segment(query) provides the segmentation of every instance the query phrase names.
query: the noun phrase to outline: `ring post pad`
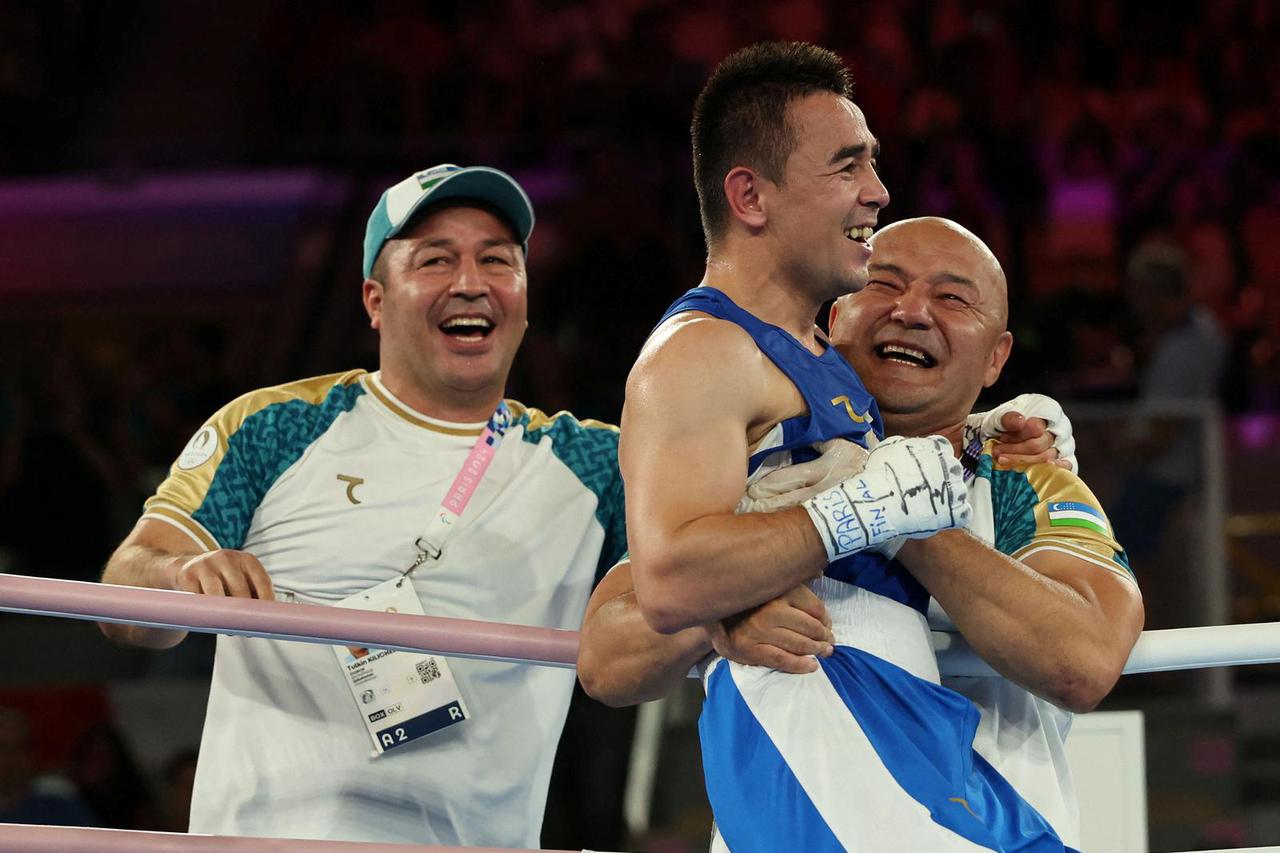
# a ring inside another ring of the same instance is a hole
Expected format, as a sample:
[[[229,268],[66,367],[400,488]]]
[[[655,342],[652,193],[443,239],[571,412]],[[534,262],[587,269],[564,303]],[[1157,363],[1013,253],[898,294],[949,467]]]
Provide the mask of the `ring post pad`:
[[[432,655],[383,649],[333,646],[333,650],[361,717],[374,745],[373,758],[440,730],[465,721],[470,715],[446,660]],[[336,607],[425,615],[411,579],[399,575],[336,603]]]

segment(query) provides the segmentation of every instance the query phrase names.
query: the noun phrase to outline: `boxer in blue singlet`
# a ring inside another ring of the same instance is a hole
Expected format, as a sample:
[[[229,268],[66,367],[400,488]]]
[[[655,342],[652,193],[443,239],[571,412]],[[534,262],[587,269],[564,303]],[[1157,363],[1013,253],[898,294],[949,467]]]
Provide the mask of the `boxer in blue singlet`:
[[[961,469],[944,438],[889,439],[872,447],[861,472],[797,506],[771,513],[733,514],[750,479],[811,456],[814,443],[837,438],[870,445],[880,434],[879,413],[852,369],[822,338],[812,322],[823,302],[863,286],[871,253],[867,239],[889,197],[875,170],[876,142],[849,94],[847,73],[835,55],[806,45],[759,45],[731,56],[717,69],[694,110],[695,171],[710,256],[704,282],[674,304],[643,350],[628,381],[620,454],[626,488],[635,598],[645,622],[663,634],[680,634],[732,616],[806,584],[820,597],[832,622],[833,652],[803,676],[714,659],[705,670],[707,697],[701,725],[705,780],[724,844],[735,851],[886,849],[1059,851],[1064,848],[1053,832],[971,749],[977,710],[940,685],[924,614],[928,595],[891,560],[901,540],[965,525],[969,512]]]

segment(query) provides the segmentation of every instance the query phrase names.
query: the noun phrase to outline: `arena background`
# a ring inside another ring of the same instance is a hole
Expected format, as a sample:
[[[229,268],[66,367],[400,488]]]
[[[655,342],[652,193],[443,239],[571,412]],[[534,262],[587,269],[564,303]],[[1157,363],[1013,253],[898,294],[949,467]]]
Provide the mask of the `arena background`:
[[[0,572],[92,580],[177,452],[209,413],[245,389],[376,362],[376,346],[359,303],[359,249],[365,218],[381,190],[407,173],[440,162],[492,164],[514,173],[531,192],[539,215],[530,261],[531,325],[509,393],[541,408],[616,421],[625,373],[661,309],[700,278],[703,252],[689,167],[688,126],[693,98],[715,63],[735,48],[760,39],[812,40],[841,52],[854,72],[858,100],[883,145],[881,171],[894,199],[882,222],[926,213],[953,217],[986,239],[1010,273],[1015,353],[993,399],[1037,389],[1066,401],[1080,440],[1083,473],[1108,504],[1142,520],[1134,566],[1147,598],[1147,628],[1280,619],[1280,509],[1273,484],[1280,480],[1280,307],[1280,5],[1266,0],[1199,2],[899,2],[599,0],[592,2],[108,2],[2,0],[0,37]],[[114,648],[89,624],[1,615],[0,705],[27,717],[30,735],[0,710],[0,800],[33,785],[80,796],[103,826],[182,829],[212,647],[206,636],[159,654]],[[1102,708],[1145,711],[1150,849],[1280,843],[1280,669],[1268,666],[1228,672],[1127,677]],[[709,822],[697,766],[694,686],[667,709],[648,829],[628,837],[621,812],[634,715],[578,701],[567,727],[544,836],[545,846],[668,851],[700,850]],[[1140,396],[1144,365],[1161,337],[1125,275],[1134,251],[1154,241],[1179,247],[1189,263],[1189,299],[1221,327],[1227,364],[1217,395],[1158,410]],[[1176,495],[1158,498],[1138,486],[1175,442],[1195,478]]]

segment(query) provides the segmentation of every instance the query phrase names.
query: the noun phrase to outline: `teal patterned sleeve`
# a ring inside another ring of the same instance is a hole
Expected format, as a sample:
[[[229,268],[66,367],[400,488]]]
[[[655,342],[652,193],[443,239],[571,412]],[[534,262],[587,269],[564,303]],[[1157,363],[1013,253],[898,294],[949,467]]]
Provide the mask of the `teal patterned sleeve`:
[[[1022,470],[991,470],[991,488],[996,550],[1010,556],[1030,543],[1036,534],[1036,521],[1034,511],[1040,498]]]
[[[248,392],[220,409],[191,439],[156,492],[145,504],[143,518],[158,518],[179,526],[207,550],[242,547],[259,504],[276,479],[344,412],[349,411],[363,392],[357,381],[362,371],[351,371]]]
[[[596,581],[602,578],[627,550],[624,488],[618,464],[618,428],[598,421],[578,419],[569,413],[561,412],[549,417],[538,410],[520,405],[516,421],[525,427],[524,440],[535,444],[550,435],[554,453],[597,498],[596,518],[605,533],[596,571]]]
[[[602,520],[605,528],[605,537],[596,574],[597,583],[604,577],[611,567],[628,555],[625,518],[625,494],[620,471],[609,491],[607,499],[608,506],[607,513]],[[616,444],[613,456],[616,464]]]

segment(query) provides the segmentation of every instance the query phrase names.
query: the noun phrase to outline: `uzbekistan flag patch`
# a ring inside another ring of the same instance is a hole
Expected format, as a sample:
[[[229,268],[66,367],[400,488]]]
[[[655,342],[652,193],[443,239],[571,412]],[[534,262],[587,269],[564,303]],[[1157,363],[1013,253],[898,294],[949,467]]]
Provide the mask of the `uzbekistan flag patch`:
[[[1078,502],[1051,502],[1046,505],[1048,519],[1051,526],[1062,526],[1079,527],[1093,530],[1105,535],[1110,535],[1105,517],[1100,510],[1086,504]]]

